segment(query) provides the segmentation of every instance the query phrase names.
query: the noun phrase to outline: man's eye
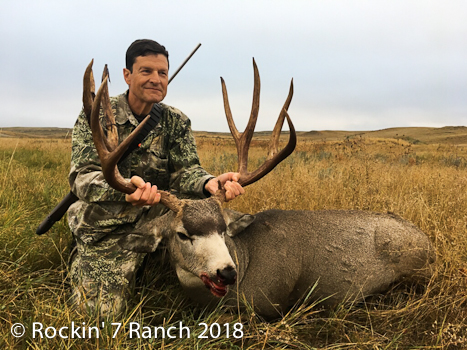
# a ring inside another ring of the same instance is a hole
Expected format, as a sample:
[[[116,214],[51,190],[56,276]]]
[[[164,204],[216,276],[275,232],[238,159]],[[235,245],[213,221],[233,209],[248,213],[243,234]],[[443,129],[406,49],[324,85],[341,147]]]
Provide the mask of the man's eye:
[[[190,238],[184,234],[180,232],[177,232],[178,237],[183,241],[187,241],[190,240],[191,242],[191,238]]]

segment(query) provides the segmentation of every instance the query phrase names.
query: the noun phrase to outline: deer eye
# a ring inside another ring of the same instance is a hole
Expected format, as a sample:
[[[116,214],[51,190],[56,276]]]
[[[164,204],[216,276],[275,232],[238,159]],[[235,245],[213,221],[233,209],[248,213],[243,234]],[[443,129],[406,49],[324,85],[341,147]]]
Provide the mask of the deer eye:
[[[180,239],[180,240],[185,241],[192,241],[192,239],[186,235],[180,232],[177,232],[177,234]]]

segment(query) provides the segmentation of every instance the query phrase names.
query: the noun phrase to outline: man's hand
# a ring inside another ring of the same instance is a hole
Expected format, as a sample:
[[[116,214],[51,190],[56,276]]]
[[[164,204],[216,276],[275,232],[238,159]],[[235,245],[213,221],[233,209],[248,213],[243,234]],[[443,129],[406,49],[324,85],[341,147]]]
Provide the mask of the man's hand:
[[[153,185],[153,186],[148,182],[146,183],[142,178],[137,176],[133,176],[130,180],[131,183],[137,187],[136,191],[130,195],[127,194],[125,197],[125,200],[130,203],[134,206],[144,206],[149,205],[151,206],[159,203],[161,196],[157,191],[157,186]]]
[[[217,177],[212,179],[205,184],[205,189],[212,194],[215,194],[218,188],[219,181],[226,191],[226,201],[229,201],[242,194],[245,192],[244,189],[238,182],[240,175],[239,173],[229,172],[230,173],[225,173]]]

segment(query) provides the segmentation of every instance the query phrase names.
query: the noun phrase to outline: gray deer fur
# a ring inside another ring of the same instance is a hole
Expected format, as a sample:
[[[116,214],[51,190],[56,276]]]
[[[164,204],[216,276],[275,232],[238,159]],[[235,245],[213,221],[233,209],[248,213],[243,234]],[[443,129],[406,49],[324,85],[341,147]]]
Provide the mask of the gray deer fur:
[[[128,235],[120,241],[120,245],[127,249],[140,252],[153,252],[161,240],[165,239],[171,260],[181,284],[190,298],[204,305],[211,303],[216,298],[200,277],[204,272],[220,289],[227,288],[219,277],[219,271],[235,269],[237,274],[235,285],[231,285],[226,296],[228,304],[236,305],[238,295],[253,305],[256,313],[270,319],[282,315],[300,299],[317,283],[317,287],[311,295],[312,300],[325,299],[320,305],[330,306],[346,299],[360,298],[386,291],[390,285],[407,277],[429,274],[429,265],[435,261],[435,253],[428,237],[413,224],[395,215],[363,211],[332,210],[314,211],[294,211],[270,210],[251,215],[224,209],[215,198],[201,200],[182,200],[182,210],[177,214],[171,211],[160,217],[150,218],[150,211],[146,223],[137,229],[141,233]]]

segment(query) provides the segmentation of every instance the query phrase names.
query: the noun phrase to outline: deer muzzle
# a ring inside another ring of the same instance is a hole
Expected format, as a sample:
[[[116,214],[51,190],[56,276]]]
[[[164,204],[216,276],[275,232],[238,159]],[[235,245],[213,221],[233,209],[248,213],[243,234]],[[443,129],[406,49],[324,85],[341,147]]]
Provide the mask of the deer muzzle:
[[[200,278],[213,295],[217,297],[222,297],[226,295],[228,291],[228,285],[232,285],[236,282],[237,274],[236,269],[230,266],[220,270],[218,269],[215,278],[210,278],[207,273],[202,273]]]

